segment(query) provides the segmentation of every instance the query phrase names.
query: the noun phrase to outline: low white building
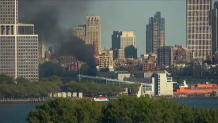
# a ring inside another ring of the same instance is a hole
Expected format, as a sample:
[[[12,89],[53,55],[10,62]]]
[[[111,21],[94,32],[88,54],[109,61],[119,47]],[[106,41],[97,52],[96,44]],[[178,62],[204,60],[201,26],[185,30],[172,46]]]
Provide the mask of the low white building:
[[[171,74],[166,71],[162,72],[154,73],[154,95],[163,96],[173,96],[173,84],[178,82],[173,82],[173,81],[172,77],[169,77]]]

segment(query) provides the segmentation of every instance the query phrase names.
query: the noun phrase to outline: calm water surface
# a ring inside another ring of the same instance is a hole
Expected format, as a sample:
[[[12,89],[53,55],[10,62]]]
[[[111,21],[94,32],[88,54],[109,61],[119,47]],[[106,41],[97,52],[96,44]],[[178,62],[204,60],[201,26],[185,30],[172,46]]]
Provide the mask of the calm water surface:
[[[26,123],[26,119],[28,115],[29,112],[33,109],[34,109],[37,104],[31,103],[21,103],[19,104],[0,104],[0,123]],[[181,103],[185,103],[190,106],[204,107],[207,108],[213,107],[218,108],[218,98],[210,98],[202,99],[204,98],[198,99],[200,98],[197,98],[193,99],[176,99],[177,102]],[[103,103],[105,103],[104,101]]]

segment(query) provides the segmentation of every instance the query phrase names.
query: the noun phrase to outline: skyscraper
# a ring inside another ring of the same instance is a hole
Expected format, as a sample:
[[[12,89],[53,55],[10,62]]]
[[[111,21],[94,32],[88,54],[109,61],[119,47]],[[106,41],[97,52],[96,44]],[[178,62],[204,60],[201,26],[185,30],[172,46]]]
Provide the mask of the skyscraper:
[[[212,54],[214,55],[217,50],[218,46],[218,2],[215,2],[214,5],[214,9],[212,11]]]
[[[94,41],[97,41],[98,45],[98,48],[100,52],[101,46],[101,27],[100,20],[100,16],[86,16],[86,40],[84,40],[88,43],[86,44],[93,44]]]
[[[114,56],[114,59],[118,58],[120,59],[132,57],[135,58],[137,57],[136,40],[136,38],[134,32],[135,31],[114,31],[112,37],[112,48]],[[133,51],[133,53],[129,53],[132,51]]]
[[[85,41],[87,45],[88,44],[93,45],[93,42],[97,42],[97,45],[100,53],[101,45],[101,31],[100,16],[92,16],[88,15],[90,16],[86,16],[86,24],[73,27],[73,35],[78,37]]]
[[[32,24],[24,24],[18,23],[18,0],[1,0],[0,3],[0,74],[5,74],[15,78],[22,77],[26,78],[32,81],[37,81],[38,79],[38,35],[34,34],[34,25]]]
[[[193,58],[205,59],[208,57],[206,56],[211,56],[212,50],[211,44],[212,40],[211,31],[211,1],[213,0],[187,0],[186,3],[186,18],[187,36],[186,34],[187,40],[187,47],[193,54]]]
[[[154,17],[149,18],[149,24],[146,25],[146,51],[147,55],[149,53],[157,53],[157,48],[162,47],[160,46],[165,46],[165,18],[161,18],[161,12],[156,12],[154,16]]]

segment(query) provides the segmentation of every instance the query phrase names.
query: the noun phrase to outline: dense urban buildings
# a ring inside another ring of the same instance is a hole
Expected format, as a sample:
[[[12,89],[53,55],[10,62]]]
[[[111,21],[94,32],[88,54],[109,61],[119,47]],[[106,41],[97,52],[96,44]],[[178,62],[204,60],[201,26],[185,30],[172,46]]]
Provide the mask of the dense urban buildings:
[[[192,55],[193,55],[191,51],[187,48],[186,48],[181,45],[175,45],[175,47],[173,49],[173,54],[174,58],[173,59],[175,60],[173,60],[175,64],[181,64],[184,63],[182,64],[189,63],[193,57]]]
[[[212,11],[212,55],[215,55],[216,50],[217,52],[218,44],[218,2],[215,2],[214,5],[214,9]]]
[[[157,54],[157,64],[159,68],[163,69],[166,67],[164,66],[169,66],[173,64],[173,47],[169,46],[163,46],[159,48],[158,47]]]
[[[114,59],[119,58],[119,59],[130,58],[137,58],[136,40],[136,35],[135,37],[134,31],[113,31],[112,38],[112,48],[114,55]]]
[[[102,50],[101,49],[101,53],[99,57],[99,68],[102,69],[109,69],[109,70],[113,69],[114,65],[113,64],[113,50],[111,50],[107,48],[106,48]]]
[[[100,53],[101,45],[101,29],[100,16],[93,16],[89,15],[87,16],[86,17],[86,24],[77,26],[73,28],[73,35],[78,37],[85,41],[87,45],[88,44],[93,45],[94,43],[92,42],[97,42],[97,45]]]
[[[157,53],[157,48],[159,48],[161,46],[165,46],[165,18],[162,18],[161,16],[161,12],[156,12],[154,16],[154,17],[149,18],[149,24],[146,25],[146,52],[147,54],[152,53]]]
[[[37,81],[38,79],[38,35],[34,34],[34,25],[32,24],[22,24],[18,22],[18,1],[16,0],[10,0],[12,1],[5,0],[1,0],[0,3],[0,57],[0,74],[5,74],[15,78],[15,79],[19,77],[23,77],[30,80],[31,81]]]
[[[211,45],[212,41],[211,30],[211,16],[212,18],[211,14],[212,0],[187,0],[186,7],[186,17],[187,35],[187,48],[190,49],[191,52],[193,52],[193,58],[204,59],[205,59],[209,56],[210,57],[212,53],[212,49]]]

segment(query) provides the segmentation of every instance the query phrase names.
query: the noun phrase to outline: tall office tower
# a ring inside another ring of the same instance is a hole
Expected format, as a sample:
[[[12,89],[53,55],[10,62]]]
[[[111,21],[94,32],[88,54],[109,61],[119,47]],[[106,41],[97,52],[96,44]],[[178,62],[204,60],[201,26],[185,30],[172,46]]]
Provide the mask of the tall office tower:
[[[22,24],[18,23],[18,0],[1,0],[0,3],[0,74],[5,74],[15,78],[15,79],[19,77],[23,77],[30,80],[31,81],[37,81],[38,79],[38,35],[34,34],[34,25],[32,24]]]
[[[118,59],[118,51],[120,48],[120,36],[122,35],[122,31],[113,31],[112,38],[112,43],[113,57],[114,61],[117,57]]]
[[[147,55],[149,53],[157,53],[157,48],[162,47],[160,46],[165,46],[165,18],[161,18],[161,12],[156,12],[154,16],[154,17],[149,18],[149,24],[146,25],[146,51]]]
[[[101,29],[100,16],[86,16],[86,23],[85,25],[81,25],[73,27],[73,35],[78,37],[85,41],[87,45],[88,44],[93,45],[93,42],[97,42],[98,46],[97,44],[98,48],[96,49],[99,49],[99,53],[100,53],[101,47]]]
[[[212,40],[211,32],[211,1],[213,0],[187,0],[186,3],[186,18],[187,36],[186,34],[187,40],[187,47],[193,54],[193,58],[205,59],[208,57],[206,56],[211,56],[212,50],[211,44]]]
[[[86,38],[85,40],[87,44],[93,44],[94,41],[97,41],[98,45],[99,53],[101,49],[101,27],[100,20],[100,16],[86,16],[86,30],[84,31],[86,31],[85,35],[86,33]]]
[[[121,59],[131,57],[136,58],[137,56],[136,42],[136,38],[134,32],[135,31],[114,31],[112,37],[112,50],[116,52],[112,53],[116,55],[114,55],[115,58],[114,59],[118,58]],[[126,51],[131,51],[129,50],[134,51],[133,55],[132,53],[130,54],[126,53]]]
[[[86,25],[81,25],[73,27],[73,35],[78,37],[85,41],[85,39],[86,33],[85,35],[86,29]]]
[[[214,9],[212,11],[212,55],[216,54],[215,53],[218,49],[217,50],[218,46],[218,2],[215,2],[214,5]]]

